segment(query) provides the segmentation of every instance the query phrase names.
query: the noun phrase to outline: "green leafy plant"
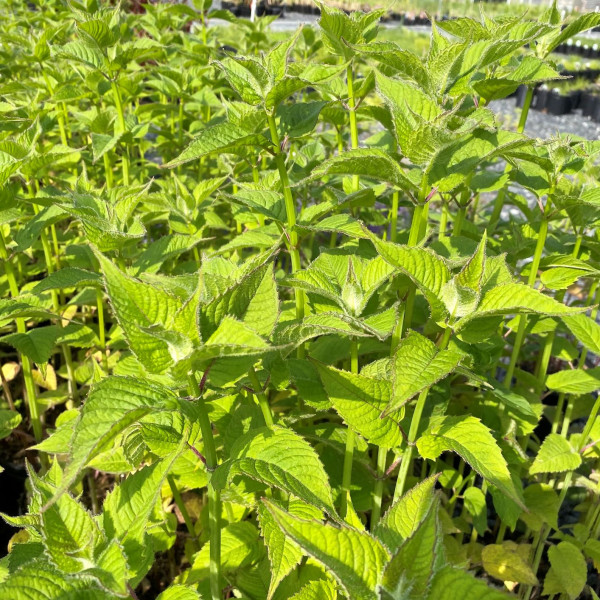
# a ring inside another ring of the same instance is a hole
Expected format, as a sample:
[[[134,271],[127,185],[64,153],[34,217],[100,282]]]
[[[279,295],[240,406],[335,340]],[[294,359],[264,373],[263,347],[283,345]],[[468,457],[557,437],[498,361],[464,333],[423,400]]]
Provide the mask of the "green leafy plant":
[[[365,600],[535,597],[594,598],[588,571],[600,563],[598,480],[600,326],[597,317],[600,247],[597,240],[599,143],[564,135],[541,141],[523,134],[531,97],[529,92],[516,131],[503,127],[488,104],[517,90],[562,79],[550,53],[565,40],[599,24],[600,15],[581,15],[562,24],[555,5],[538,17],[467,17],[433,23],[427,52],[409,50],[393,35],[379,36],[380,11],[347,13],[319,2],[319,27],[305,27],[283,38],[269,31],[270,17],[250,24],[204,2],[149,4],[141,15],[92,0],[38,3],[35,10],[11,3],[2,32],[0,167],[0,341],[3,400],[0,433],[27,468],[26,504],[20,514],[1,514],[16,531],[0,564],[0,597],[12,600],[82,598]],[[226,19],[232,27],[208,27],[213,19]]]

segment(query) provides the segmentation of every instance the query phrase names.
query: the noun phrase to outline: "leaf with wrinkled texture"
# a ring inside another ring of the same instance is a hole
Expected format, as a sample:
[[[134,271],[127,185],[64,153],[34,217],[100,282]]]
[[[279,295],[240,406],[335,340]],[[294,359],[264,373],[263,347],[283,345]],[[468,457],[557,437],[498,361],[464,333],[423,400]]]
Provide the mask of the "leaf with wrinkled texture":
[[[262,501],[283,531],[309,554],[324,566],[344,588],[350,600],[377,600],[375,589],[379,574],[389,558],[388,552],[380,542],[365,532],[361,532],[344,525],[337,527],[312,520],[302,520],[290,515],[267,500]]]
[[[410,331],[406,337],[401,341],[394,356],[394,373],[392,399],[383,414],[389,414],[399,409],[412,398],[450,374],[460,363],[466,357],[461,352],[451,349],[439,350],[434,343],[415,331]]]
[[[425,458],[432,460],[436,459],[443,451],[451,450],[457,453],[483,477],[495,485],[505,494],[522,506],[523,501],[511,479],[507,464],[498,445],[491,432],[479,419],[466,415],[441,417],[435,420],[429,428],[417,441],[417,447],[420,454]]]
[[[384,408],[388,405],[392,390],[390,382],[384,379],[375,378],[340,370],[317,363],[315,363],[327,394],[333,406],[348,425],[352,429],[364,437],[368,442],[387,448],[395,448],[401,443],[402,437],[397,424],[391,417],[381,417]]]
[[[237,440],[231,450],[229,460],[220,465],[214,473],[211,480],[216,489],[223,489],[236,474],[246,475],[269,486],[273,486],[295,495],[306,502],[324,510],[334,517],[336,513],[332,505],[331,489],[326,473],[315,451],[302,437],[290,430],[277,426],[272,428],[264,427],[252,430]]]

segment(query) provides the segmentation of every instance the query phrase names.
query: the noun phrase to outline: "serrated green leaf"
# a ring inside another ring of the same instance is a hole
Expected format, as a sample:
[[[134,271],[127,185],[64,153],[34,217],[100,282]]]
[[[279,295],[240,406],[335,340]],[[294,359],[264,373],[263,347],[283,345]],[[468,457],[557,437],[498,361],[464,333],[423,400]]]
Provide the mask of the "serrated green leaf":
[[[169,292],[154,285],[137,280],[125,274],[111,261],[98,252],[97,257],[100,262],[112,307],[119,323],[123,329],[133,352],[141,363],[151,372],[162,373],[172,366],[174,362],[167,341],[158,336],[152,335],[150,328],[158,326],[166,328],[172,325],[178,313],[183,307],[183,303]]]
[[[82,63],[91,68],[101,70],[105,65],[105,58],[99,47],[79,41],[66,42],[62,47],[55,48],[55,53],[59,56]]]
[[[389,593],[401,598],[410,592],[409,598],[422,598],[425,594],[432,576],[445,563],[445,553],[443,545],[443,534],[441,522],[439,516],[440,499],[435,499],[429,506],[427,512],[410,537],[405,540],[386,566],[382,579],[382,587]]]
[[[461,329],[473,318],[495,315],[520,314],[536,314],[561,317],[568,316],[582,312],[586,308],[569,307],[542,293],[524,284],[518,283],[504,283],[491,288],[485,292],[476,311],[462,318],[457,324],[457,329]]]
[[[333,175],[354,175],[386,182],[401,189],[410,194],[416,191],[414,183],[407,177],[397,161],[382,150],[372,148],[370,149],[359,149],[349,150],[339,155],[333,156],[314,169],[305,182]]]
[[[290,600],[336,600],[337,596],[336,586],[329,580],[316,580],[308,583],[298,592],[291,597]]]
[[[465,357],[461,352],[451,349],[439,350],[434,343],[415,331],[410,331],[400,343],[394,356],[393,386],[392,399],[383,414],[389,414],[398,410],[412,398],[418,394],[452,373]]]
[[[567,369],[548,375],[546,379],[546,386],[551,390],[563,393],[581,395],[594,392],[600,389],[600,367],[586,369]]]
[[[301,548],[291,539],[285,536],[271,514],[266,508],[264,504],[260,504],[258,510],[260,526],[267,549],[271,566],[271,578],[269,588],[268,598],[272,597],[280,582],[300,561],[303,555]],[[291,515],[306,520],[320,520],[323,516],[321,511],[299,500],[290,500],[283,508]]]
[[[523,501],[510,476],[506,461],[491,432],[479,419],[466,415],[464,416],[449,416],[436,419],[429,428],[417,441],[417,447],[420,454],[425,458],[434,460],[444,451],[451,450],[457,453],[483,477],[495,485],[504,493],[524,508]]]
[[[365,320],[357,319],[341,313],[328,312],[310,315],[301,321],[286,321],[276,327],[273,336],[274,342],[281,346],[290,345],[297,346],[309,339],[330,334],[337,334],[346,337],[375,337],[384,340],[390,333],[371,326]]]
[[[165,169],[177,166],[216,152],[223,153],[234,153],[248,146],[268,147],[271,143],[263,135],[244,130],[240,125],[230,122],[224,122],[207,128],[201,132],[177,158],[165,164]]]
[[[216,330],[193,355],[199,360],[207,360],[219,357],[234,356],[259,356],[273,349],[268,342],[248,325],[230,316],[225,316]]]
[[[589,13],[580,15],[558,31],[557,35],[551,37],[551,42],[544,47],[547,53],[551,52],[553,50],[559,45],[570,38],[582,32],[600,25],[600,16],[596,13]]]
[[[587,348],[596,354],[600,354],[600,324],[584,314],[577,314],[563,317],[563,321],[575,337]]]
[[[38,327],[30,330],[25,333],[15,333],[0,337],[0,342],[11,345],[22,354],[40,366],[44,365],[51,357],[60,331],[59,326],[51,325],[50,326]]]
[[[159,498],[162,485],[182,448],[180,444],[180,451],[168,458],[145,467],[135,473],[130,475],[108,494],[103,504],[102,523],[107,536],[118,541],[122,546],[131,570],[131,576],[135,582],[139,581],[150,566],[153,556],[152,541],[145,534],[146,530],[152,523],[151,515]]]
[[[427,299],[431,307],[435,319],[447,312],[439,297],[443,287],[451,279],[451,273],[444,259],[431,250],[418,247],[410,247],[383,241],[372,234],[366,231],[378,252],[386,261],[412,280]]]
[[[223,489],[234,476],[240,474],[246,475],[268,486],[274,486],[294,495],[308,503],[320,508],[335,517],[336,514],[332,504],[331,488],[325,471],[314,449],[302,437],[290,430],[278,426],[261,428],[252,430],[237,440],[231,450],[229,459],[217,468],[211,480],[216,489]]]
[[[94,162],[98,161],[101,158],[108,152],[114,149],[122,136],[122,134],[114,135],[109,135],[101,133],[95,133],[91,132],[91,141],[93,158]]]
[[[167,588],[157,596],[156,600],[201,600],[201,598],[196,590],[190,587],[178,584],[174,584]]]
[[[177,408],[177,397],[168,389],[150,381],[124,377],[113,376],[102,380],[92,388],[86,401],[81,410],[81,416],[75,425],[71,441],[71,458],[65,469],[63,480],[51,502],[55,500],[71,486],[83,468],[99,453],[109,448],[119,434],[144,416],[155,411],[170,410]]]
[[[95,286],[93,287],[101,286],[101,278],[97,273],[74,267],[66,267],[50,274],[36,285],[33,289],[33,293],[39,293],[55,289],[76,288]]]
[[[45,559],[39,559],[24,564],[7,579],[0,584],[0,595],[8,600],[114,600],[115,595],[98,587],[97,583],[92,577],[86,576],[69,577],[58,570]]]
[[[100,537],[100,532],[92,517],[83,506],[68,494],[63,494],[55,503],[41,514],[41,524],[44,543],[46,551],[53,562],[58,568],[67,573],[77,573],[84,570],[92,563],[94,543],[96,539]],[[51,489],[42,494],[42,502],[48,502],[55,490]]]
[[[544,440],[529,470],[531,475],[542,473],[555,473],[576,470],[581,464],[581,457],[572,446],[568,440],[560,435],[555,433],[550,433]]]
[[[295,103],[291,105],[281,104],[277,110],[277,115],[279,118],[279,128],[283,136],[293,139],[303,136],[312,132],[318,120],[321,110],[328,104],[323,101],[315,101],[311,102]]]
[[[265,336],[270,335],[279,315],[279,299],[271,265],[267,260],[270,256],[269,252],[256,257],[256,266],[250,264],[244,267],[241,274],[235,273],[225,277],[219,276],[213,277],[209,271],[203,277],[202,299],[199,314],[199,326],[202,337],[206,340],[215,333],[225,316],[233,317],[242,321],[248,329]]]
[[[349,427],[361,435],[369,442],[387,448],[395,448],[401,443],[402,437],[397,423],[390,417],[382,417],[382,412],[389,402],[391,397],[392,389],[391,383],[387,380],[356,374],[326,366],[315,362],[325,389],[333,406],[342,417]]]
[[[344,525],[337,527],[317,521],[302,520],[290,515],[269,501],[263,500],[264,504],[278,524],[287,535],[328,570],[344,588],[350,600],[377,600],[377,595],[375,589],[378,582],[378,577],[389,557],[387,550],[379,541],[365,532],[361,532]]]
[[[409,490],[397,501],[390,507],[375,529],[373,533],[391,550],[399,546],[403,540],[412,536],[429,511],[434,501],[434,489],[439,476],[435,475],[422,481]]]

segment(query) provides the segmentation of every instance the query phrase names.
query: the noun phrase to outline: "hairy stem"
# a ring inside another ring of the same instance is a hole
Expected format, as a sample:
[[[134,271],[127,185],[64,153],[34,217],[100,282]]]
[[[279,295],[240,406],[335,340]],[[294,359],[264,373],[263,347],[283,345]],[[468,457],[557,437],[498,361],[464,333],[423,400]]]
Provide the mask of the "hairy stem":
[[[120,93],[117,82],[115,80],[111,80],[111,87],[113,92],[114,100],[117,111],[119,133],[123,134],[127,131],[126,127],[124,109]],[[122,158],[122,177],[124,186],[129,186],[129,159],[126,148],[124,148]]]
[[[421,418],[424,410],[429,390],[428,387],[419,394],[411,421],[410,429],[408,434],[407,447],[402,458],[394,493],[394,502],[403,495],[405,491],[407,476],[408,476],[414,455],[415,444],[419,430]],[[452,331],[450,327],[447,327],[438,345],[441,351],[447,347]]]
[[[384,486],[384,478],[386,469],[388,452],[388,448],[379,447],[377,453],[377,467],[376,471],[377,475],[377,479],[374,486],[372,512],[371,515],[370,526],[371,532],[375,528],[380,518],[382,505]]]
[[[348,505],[350,502],[350,495],[352,471],[353,459],[355,440],[355,435],[352,429],[347,428],[347,438],[344,456],[341,499],[340,506],[340,517],[345,518],[347,514]],[[351,373],[358,373],[358,343],[356,338],[351,339]]]
[[[398,215],[399,195],[399,191],[394,191],[392,195],[392,204],[390,218],[390,241],[396,244],[397,240],[397,225]]]
[[[254,390],[254,394],[257,400],[267,426],[272,427],[274,422],[268,399],[266,395],[262,390],[262,387],[253,367],[251,367],[248,373],[249,378]]]
[[[221,509],[220,492],[214,488],[211,479],[218,462],[215,443],[211,423],[209,418],[208,411],[195,375],[191,373],[188,378],[190,393],[196,398],[200,408],[199,415],[199,423],[202,435],[208,480],[207,484],[208,498],[210,554],[209,559],[209,573],[211,596],[211,600],[221,600],[221,586],[220,582],[221,574]]]
[[[351,149],[358,149],[358,129],[356,115],[356,107],[354,93],[354,76],[351,63],[347,68],[346,72],[347,78],[348,107],[349,111],[351,143]],[[359,187],[359,175],[352,175],[352,191],[358,191]]]
[[[283,190],[286,212],[288,244],[291,260],[292,274],[301,269],[300,255],[298,245],[298,236],[296,228],[296,213],[294,200],[285,163],[284,155],[277,130],[276,123],[273,115],[267,113],[267,118],[273,144],[273,150],[275,154],[275,159],[279,174]],[[301,320],[304,318],[304,291],[295,288],[296,319]],[[304,358],[305,352],[303,344],[298,349],[298,358]]]

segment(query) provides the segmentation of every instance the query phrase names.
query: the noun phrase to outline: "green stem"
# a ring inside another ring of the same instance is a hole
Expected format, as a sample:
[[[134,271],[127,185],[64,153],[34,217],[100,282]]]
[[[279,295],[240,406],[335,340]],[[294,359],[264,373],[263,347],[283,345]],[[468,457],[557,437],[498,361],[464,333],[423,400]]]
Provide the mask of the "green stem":
[[[198,551],[197,537],[192,520],[183,501],[181,494],[172,476],[168,474],[167,479],[175,502],[180,511],[189,534],[191,538],[194,552]]]
[[[548,229],[548,221],[547,216],[550,206],[550,199],[548,198],[545,210],[543,214],[533,259],[527,283],[532,288],[535,284],[542,255],[546,241]],[[512,380],[521,348],[525,335],[527,327],[527,315],[521,314],[518,318],[517,332],[508,369],[504,381],[505,385],[510,388],[512,385]]]
[[[375,483],[373,497],[373,503],[370,524],[370,530],[373,531],[379,521],[381,514],[382,503],[384,487],[384,480],[387,463],[388,449],[379,446],[377,454],[377,467],[376,471],[377,475],[377,479]]]
[[[301,264],[298,243],[298,234],[296,228],[296,215],[295,206],[285,162],[284,154],[282,150],[275,120],[272,114],[267,113],[267,118],[273,144],[273,150],[283,190],[286,212],[288,244],[291,259],[292,273],[294,273],[301,269]],[[296,318],[300,321],[304,318],[304,292],[299,289],[295,289]],[[304,358],[304,344],[298,348],[298,358]]]
[[[257,399],[259,405],[264,419],[267,426],[272,427],[274,422],[268,399],[263,391],[259,380],[253,367],[251,367],[248,373],[249,378],[254,390],[254,394]]]
[[[64,146],[68,146],[68,142],[65,125],[64,114],[57,105],[56,109],[57,113],[57,119],[59,127],[61,142]],[[46,73],[44,66],[40,65],[41,66],[42,74],[46,84],[48,91],[51,96],[54,94],[54,90],[49,78]]]
[[[200,409],[198,419],[202,436],[208,480],[207,485],[209,521],[209,575],[211,595],[211,600],[221,600],[222,596],[220,578],[221,580],[221,509],[220,492],[214,488],[211,480],[212,475],[218,464],[216,449],[212,428],[207,408],[196,378],[194,374],[190,374],[188,378],[191,395],[196,398]]]
[[[358,149],[358,129],[356,115],[356,107],[354,93],[354,76],[351,64],[348,66],[346,71],[347,79],[348,105],[350,122],[351,148],[354,149]],[[352,189],[355,193],[359,188],[359,175],[352,175]]]
[[[79,400],[77,386],[75,378],[75,370],[72,359],[70,348],[65,344],[61,344],[60,348],[65,360],[65,364],[67,371],[69,393],[73,402],[77,404]],[[47,273],[50,274],[54,273],[54,264],[52,258],[52,251],[47,233],[43,228],[40,234],[44,255]],[[60,304],[57,290],[51,289],[51,296],[53,307],[55,314],[60,315]],[[30,198],[35,196],[31,183],[28,187]],[[34,211],[37,215],[38,211],[36,205],[34,203]],[[62,327],[59,320],[58,325]],[[54,233],[54,237],[57,235]]]
[[[342,490],[340,506],[340,517],[346,518],[348,506],[350,502],[350,497],[352,470],[354,449],[355,439],[355,435],[352,429],[347,428],[347,436],[344,457],[342,483]],[[351,343],[351,372],[357,374],[358,372],[358,343],[356,338],[352,338]]]
[[[414,209],[409,233],[408,246],[416,246],[421,238],[422,223],[427,221],[428,215],[425,208],[425,204],[419,202]],[[411,283],[408,293],[405,305],[404,317],[402,327],[402,332],[405,332],[411,325],[415,299],[416,295],[416,286]]]
[[[390,241],[396,244],[397,240],[397,223],[398,217],[399,195],[399,191],[394,191],[392,195],[392,205],[390,219]]]
[[[429,387],[421,392],[418,398],[412,418],[408,435],[407,446],[402,459],[395,488],[393,501],[395,502],[405,493],[406,482],[410,467],[411,467],[414,454],[414,446],[418,432],[422,415],[428,394]]]
[[[536,378],[538,383],[536,392],[541,393],[543,389],[549,363],[551,356],[556,334],[556,328],[546,335],[542,351],[536,373]],[[573,258],[577,258],[579,253],[583,237],[580,233],[576,239],[572,253]],[[561,303],[564,301],[565,294],[565,290],[561,290],[556,295],[555,299]]]
[[[493,210],[488,223],[487,231],[488,235],[493,234],[498,223],[504,204],[507,188],[507,184],[505,184],[499,191],[495,200]],[[527,91],[524,103],[521,112],[517,130],[518,133],[522,133],[524,130],[532,100],[534,88],[530,86]],[[512,166],[507,162],[504,172],[506,174],[510,173]]]
[[[428,202],[424,205],[420,220],[418,236],[417,242],[415,244],[415,245],[425,238],[427,229],[429,214],[430,203]]]
[[[201,30],[202,42],[204,46],[207,46],[207,32],[206,19],[204,11],[202,11],[201,14],[201,26],[202,24]]]
[[[111,86],[113,93],[115,105],[117,110],[118,122],[118,133],[124,134],[127,130],[126,127],[124,109],[120,93],[117,82],[115,80],[111,80]],[[128,186],[129,184],[129,159],[126,148],[124,147],[122,157],[122,171],[123,185]]]
[[[559,425],[561,421],[564,405],[566,395],[564,392],[560,392],[558,399],[556,409],[551,431],[553,433],[557,433]]]
[[[103,156],[104,169],[105,175],[106,186],[108,190],[112,189],[114,184],[113,181],[113,175],[112,166],[110,160],[109,154],[107,151]]]
[[[179,126],[178,130],[179,136],[179,144],[180,148],[183,148],[184,134],[184,103],[183,98],[179,98],[178,116]]]
[[[459,236],[461,232],[465,217],[466,209],[464,206],[460,206],[453,224],[453,236]]]
[[[533,96],[534,90],[534,86],[529,86],[526,95],[523,106],[521,112],[519,122],[517,128],[517,133],[523,133],[527,120]]]
[[[423,412],[430,387],[426,389],[419,394],[413,415],[411,421],[407,442],[407,447],[401,462],[395,489],[394,494],[394,502],[398,500],[405,492],[407,477],[413,460],[415,444],[417,437]],[[438,345],[442,351],[446,348],[450,339],[452,331],[450,327],[447,327]]]
[[[20,352],[20,356],[27,399],[31,422],[36,442],[41,442],[43,435],[43,431],[40,412],[37,402],[35,383],[33,379],[31,363],[28,357]],[[0,257],[3,262],[11,296],[14,298],[19,295],[19,290],[16,279],[14,269],[7,250],[6,243],[3,232],[0,227]],[[21,318],[16,318],[16,323],[17,333],[26,334],[26,327],[25,320]],[[47,464],[46,454],[41,453],[40,458],[42,465]]]
[[[102,361],[104,370],[108,373],[108,359],[106,341],[105,324],[103,300],[103,294],[101,289],[97,287],[96,294],[99,338],[102,355]]]
[[[449,211],[448,205],[444,202],[442,202],[442,207],[440,219],[438,236],[440,240],[446,238],[446,230],[448,221]]]
[[[253,165],[252,168],[253,183],[258,184],[260,180],[258,167],[257,165]],[[265,215],[258,213],[257,215],[260,226],[264,226],[265,224]]]

